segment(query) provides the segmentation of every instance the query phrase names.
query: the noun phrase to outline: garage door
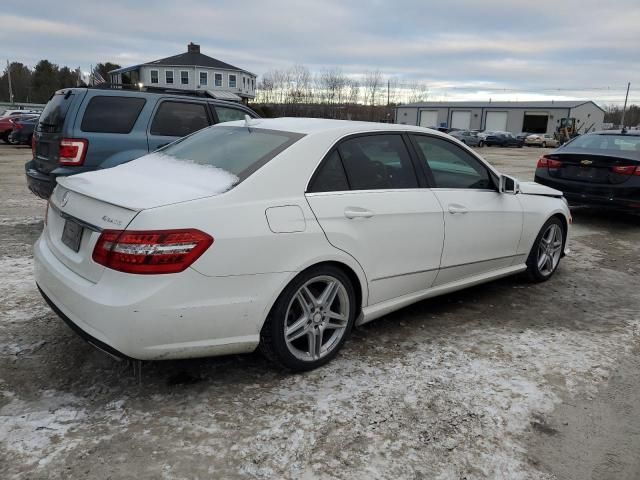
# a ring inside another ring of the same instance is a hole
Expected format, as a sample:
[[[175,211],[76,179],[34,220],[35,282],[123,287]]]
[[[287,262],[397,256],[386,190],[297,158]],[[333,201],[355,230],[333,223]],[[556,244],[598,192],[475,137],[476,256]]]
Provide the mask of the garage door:
[[[470,127],[471,115],[471,111],[452,111],[451,128],[456,128],[464,130],[468,130]]]
[[[507,125],[507,112],[486,112],[485,131],[506,131]]]
[[[427,127],[434,128],[438,126],[437,123],[438,111],[433,111],[424,110],[420,112],[420,118],[419,125],[423,127]]]

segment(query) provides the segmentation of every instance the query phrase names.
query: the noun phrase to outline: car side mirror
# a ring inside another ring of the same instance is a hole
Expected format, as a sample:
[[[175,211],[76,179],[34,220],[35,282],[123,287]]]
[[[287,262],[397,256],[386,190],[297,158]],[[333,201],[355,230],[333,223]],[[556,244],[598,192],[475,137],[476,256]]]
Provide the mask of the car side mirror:
[[[499,180],[499,192],[505,194],[510,194],[514,195],[519,193],[519,186],[518,182],[515,178],[505,175],[500,175]]]

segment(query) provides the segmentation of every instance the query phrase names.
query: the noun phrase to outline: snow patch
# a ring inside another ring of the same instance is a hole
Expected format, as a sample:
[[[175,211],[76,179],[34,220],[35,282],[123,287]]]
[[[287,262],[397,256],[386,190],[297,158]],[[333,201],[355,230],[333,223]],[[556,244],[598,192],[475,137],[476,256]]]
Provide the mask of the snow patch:
[[[88,172],[64,178],[59,178],[57,182],[64,187],[89,196],[131,209],[144,209],[217,195],[226,192],[239,182],[239,178],[231,173],[218,167],[180,160],[161,152],[155,152],[118,166],[103,170]]]

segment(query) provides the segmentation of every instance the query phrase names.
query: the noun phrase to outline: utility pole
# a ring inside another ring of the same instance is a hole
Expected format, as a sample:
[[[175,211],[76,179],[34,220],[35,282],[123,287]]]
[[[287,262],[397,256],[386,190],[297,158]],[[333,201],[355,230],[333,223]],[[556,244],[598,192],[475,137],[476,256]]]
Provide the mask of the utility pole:
[[[630,86],[630,82],[628,82],[624,105],[622,114],[621,123],[621,129],[624,130],[625,126],[625,115],[627,103],[629,92]]]
[[[12,86],[11,73],[9,60],[7,60],[7,74],[8,78],[9,96],[9,100],[12,105],[14,101],[14,94],[13,96]]]
[[[390,81],[388,78],[387,85],[387,106],[389,106],[390,102]]]

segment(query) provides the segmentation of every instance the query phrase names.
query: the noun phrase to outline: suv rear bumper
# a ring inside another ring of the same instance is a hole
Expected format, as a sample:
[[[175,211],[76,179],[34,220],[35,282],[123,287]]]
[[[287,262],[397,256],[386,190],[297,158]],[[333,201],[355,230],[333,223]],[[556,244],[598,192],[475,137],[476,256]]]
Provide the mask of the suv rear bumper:
[[[44,199],[48,199],[56,186],[56,181],[54,176],[44,174],[35,169],[34,161],[32,160],[25,164],[25,172],[28,188],[36,195]]]

